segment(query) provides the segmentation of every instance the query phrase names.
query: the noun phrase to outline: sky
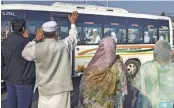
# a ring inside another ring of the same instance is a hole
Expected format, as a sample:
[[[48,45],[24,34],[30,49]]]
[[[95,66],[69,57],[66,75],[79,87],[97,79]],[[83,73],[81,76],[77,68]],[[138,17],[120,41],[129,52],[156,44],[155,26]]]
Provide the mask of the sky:
[[[174,13],[174,1],[113,1],[109,0],[109,5],[110,7],[123,8],[132,13],[139,13],[148,14],[159,15],[163,12],[168,13],[166,14]],[[46,5],[50,5],[55,2],[57,1],[3,1],[4,4],[13,3],[19,3],[24,4],[22,3],[29,4],[35,4]],[[98,6],[100,5],[107,6],[107,2],[105,1],[94,0],[92,1],[87,1],[88,4],[94,5],[98,5]],[[72,3],[85,4],[85,0],[83,1],[64,1],[62,2]],[[170,15],[174,15],[174,14],[172,14]],[[60,0],[59,2],[61,2]]]

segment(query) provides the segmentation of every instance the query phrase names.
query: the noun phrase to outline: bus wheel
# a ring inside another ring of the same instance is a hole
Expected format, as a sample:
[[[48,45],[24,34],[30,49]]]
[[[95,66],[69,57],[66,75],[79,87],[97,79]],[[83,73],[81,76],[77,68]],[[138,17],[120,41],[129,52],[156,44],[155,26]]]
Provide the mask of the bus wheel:
[[[135,60],[129,60],[126,62],[127,72],[127,77],[130,78],[134,78],[139,69],[140,65],[140,62]]]

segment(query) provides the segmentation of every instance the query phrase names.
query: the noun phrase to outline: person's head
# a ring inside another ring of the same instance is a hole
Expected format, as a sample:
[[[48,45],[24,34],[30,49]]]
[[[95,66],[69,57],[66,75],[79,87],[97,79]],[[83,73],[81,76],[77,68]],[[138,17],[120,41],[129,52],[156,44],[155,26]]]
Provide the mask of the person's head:
[[[144,36],[148,36],[148,32],[146,30],[144,33]]]
[[[88,29],[88,33],[90,34],[91,33],[91,29]]]
[[[154,49],[154,60],[160,64],[167,64],[171,62],[172,60],[172,52],[170,44],[166,41],[164,40],[160,40],[156,42]]]
[[[22,33],[25,29],[25,27],[26,23],[24,19],[16,18],[17,19],[13,19],[12,22],[12,30],[17,33]]]
[[[110,37],[111,35],[111,31],[109,31],[111,30],[107,31],[104,33],[104,37]]]
[[[97,34],[97,29],[93,29],[93,36],[96,36]]]
[[[82,86],[84,83],[90,88],[91,87],[95,90],[100,89],[103,91],[104,95],[110,96],[114,96],[115,95],[118,81],[118,79],[122,78],[121,79],[123,83],[126,83],[124,79],[121,77],[116,77],[118,76],[122,76],[124,75],[123,66],[121,60],[119,62],[119,58],[117,58],[116,53],[116,44],[114,40],[114,39],[109,36],[107,36],[102,39],[99,44],[99,49],[98,47],[97,51],[85,70],[85,73],[81,81]],[[121,90],[118,90],[124,93],[126,92],[122,90]],[[100,84],[96,84],[96,82],[98,83]],[[80,89],[82,87],[81,85]],[[83,89],[80,90],[83,91]],[[91,95],[90,93],[89,95]],[[124,85],[125,87],[125,84]]]
[[[133,31],[132,30],[128,30],[128,35],[134,34],[133,33]]]
[[[58,31],[58,27],[56,22],[54,21],[50,21],[46,22],[42,25],[43,31],[44,36],[47,38],[52,38],[57,36]]]
[[[115,32],[111,32],[110,29],[108,32],[107,30],[104,34],[104,37],[112,37],[115,41],[117,44],[117,38]]]
[[[100,41],[99,46],[96,53],[95,52],[95,56],[92,59],[88,66],[87,65],[87,70],[91,70],[89,69],[98,67],[105,68],[106,68],[112,65],[116,60],[116,43],[114,39],[110,37],[106,36],[108,37],[105,37]]]
[[[115,32],[111,32],[111,36],[115,41],[117,44],[117,37]]]
[[[111,37],[116,38],[116,33],[115,32],[111,32]]]

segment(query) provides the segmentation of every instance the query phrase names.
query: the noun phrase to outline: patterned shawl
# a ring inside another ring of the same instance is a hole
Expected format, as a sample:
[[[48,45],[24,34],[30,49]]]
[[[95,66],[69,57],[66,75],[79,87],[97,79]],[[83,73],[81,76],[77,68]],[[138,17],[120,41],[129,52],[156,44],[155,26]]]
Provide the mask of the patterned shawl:
[[[115,49],[116,44],[114,40],[113,39],[109,37],[106,37],[100,41],[99,47],[95,55],[92,59],[90,63],[88,65],[81,80],[80,86],[79,107],[82,108],[114,108],[115,104],[116,97],[117,91],[121,93],[122,88],[124,91],[127,90],[127,86],[122,86],[124,85],[122,84],[127,85],[126,84],[123,67],[123,63],[120,58],[117,58],[115,53],[116,51],[116,47]],[[120,99],[123,97],[121,96],[119,99]],[[118,100],[116,101],[120,101],[121,102],[122,101]]]

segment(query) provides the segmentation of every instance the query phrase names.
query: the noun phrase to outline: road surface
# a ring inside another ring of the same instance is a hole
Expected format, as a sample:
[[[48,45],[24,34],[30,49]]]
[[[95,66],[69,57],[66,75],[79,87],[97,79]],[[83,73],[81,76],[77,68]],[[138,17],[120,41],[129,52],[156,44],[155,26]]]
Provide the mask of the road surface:
[[[80,82],[80,77],[76,78],[73,78],[73,82],[74,90],[75,91],[71,92],[71,108],[76,108],[76,107],[78,103],[78,96],[79,88],[78,90]],[[7,99],[7,94],[6,90],[3,89],[1,92],[1,108],[7,108],[7,103],[6,105]],[[133,92],[129,87],[129,95],[127,99],[126,100],[125,104],[125,108],[131,108],[132,104]],[[37,108],[38,98],[38,93],[37,91],[35,95],[34,93],[33,99],[32,108]]]

